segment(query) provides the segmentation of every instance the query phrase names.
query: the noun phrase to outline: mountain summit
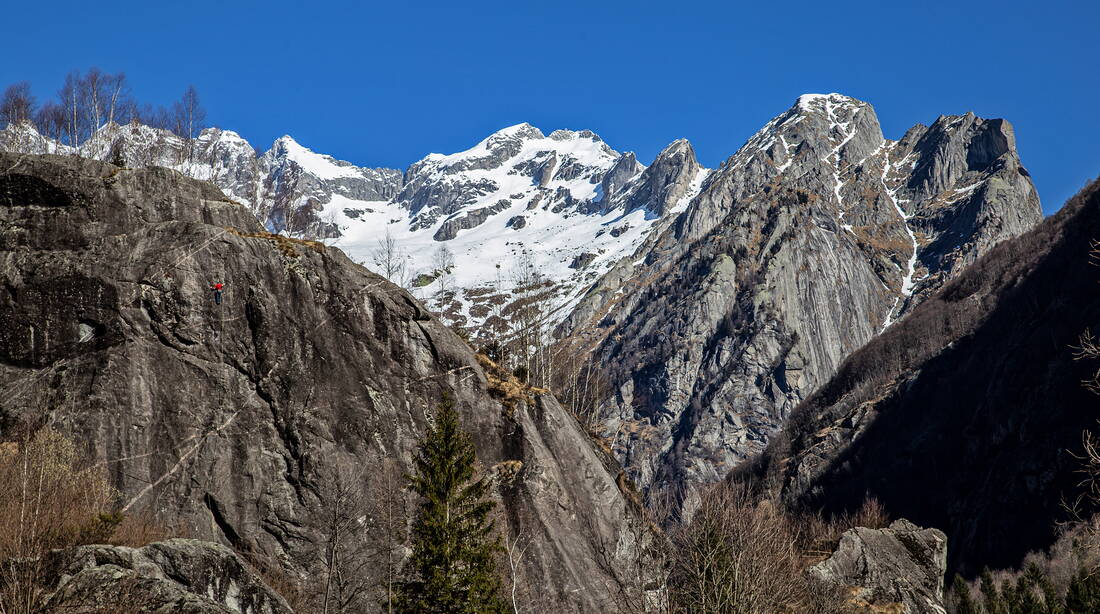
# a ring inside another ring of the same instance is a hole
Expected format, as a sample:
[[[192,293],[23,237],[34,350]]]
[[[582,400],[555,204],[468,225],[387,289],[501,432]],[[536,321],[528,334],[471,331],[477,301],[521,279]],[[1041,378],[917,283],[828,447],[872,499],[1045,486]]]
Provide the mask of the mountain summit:
[[[760,451],[803,397],[828,379],[846,356],[899,319],[922,299],[999,242],[1028,230],[1042,219],[1038,196],[1017,154],[1011,125],[1003,120],[984,120],[971,114],[939,117],[929,128],[918,124],[897,142],[884,138],[872,106],[838,94],[809,94],[769,122],[706,179],[699,192],[671,224],[595,283],[561,328],[575,352],[589,353],[602,372],[605,393],[600,417],[616,453],[636,482],[653,491],[717,480],[741,461]]]

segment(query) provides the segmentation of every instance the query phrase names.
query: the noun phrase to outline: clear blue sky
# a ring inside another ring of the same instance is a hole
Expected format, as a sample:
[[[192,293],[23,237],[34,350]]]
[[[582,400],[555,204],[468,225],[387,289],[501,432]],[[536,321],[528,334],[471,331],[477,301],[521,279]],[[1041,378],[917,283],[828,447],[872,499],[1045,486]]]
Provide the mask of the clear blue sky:
[[[429,152],[451,152],[468,148],[496,129],[526,120],[544,130],[591,128],[619,151],[634,150],[645,163],[675,138],[689,138],[703,163],[713,167],[734,152],[754,131],[805,92],[841,92],[873,103],[888,137],[898,138],[910,125],[969,110],[1015,123],[1023,163],[1031,170],[1048,213],[1100,172],[1100,9],[1095,1],[889,1],[631,2],[518,1],[502,2],[157,2],[120,0],[106,3],[44,1],[7,3],[0,26],[0,84],[30,79],[40,99],[54,93],[67,70],[95,65],[109,72],[126,71],[139,99],[169,103],[191,82],[197,86],[212,124],[238,131],[261,150],[286,132],[312,149],[360,164],[402,168]]]

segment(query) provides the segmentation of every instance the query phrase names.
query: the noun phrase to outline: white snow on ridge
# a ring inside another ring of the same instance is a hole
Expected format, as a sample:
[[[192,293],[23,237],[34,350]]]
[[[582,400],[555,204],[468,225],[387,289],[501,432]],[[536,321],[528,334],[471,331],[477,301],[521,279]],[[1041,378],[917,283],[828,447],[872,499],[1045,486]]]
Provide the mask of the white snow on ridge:
[[[800,109],[807,110],[812,110],[815,102],[822,101],[826,104],[836,102],[846,103],[851,102],[856,102],[856,100],[848,96],[836,92],[827,94],[809,93],[800,95],[797,101],[797,105]]]
[[[917,239],[907,221],[911,216],[902,209],[896,197],[896,189],[889,188],[886,182],[888,173],[892,168],[889,159],[889,146],[885,146],[883,154],[884,158],[881,182],[887,196],[902,219],[903,226],[910,239],[913,251],[907,263],[906,272],[902,280],[901,295],[895,299],[894,304],[890,310],[880,332],[885,331],[895,320],[895,312],[902,299],[911,295],[915,284],[913,278],[915,271],[919,246]]]
[[[326,180],[362,176],[357,167],[350,165],[339,165],[333,157],[316,153],[298,143],[287,134],[277,140],[273,148],[282,148],[286,153],[286,157],[296,163],[305,171],[321,179]]]
[[[545,187],[554,190],[564,186],[576,200],[595,200],[598,183],[590,182],[593,172],[603,173],[610,169],[620,155],[595,135],[585,136],[584,132],[558,131],[547,137],[534,127],[524,123],[503,129],[491,135],[470,149],[452,154],[430,154],[414,165],[417,175],[427,174],[428,181],[472,182],[492,180],[498,187],[495,191],[479,199],[477,204],[468,206],[474,208],[492,203],[501,198],[537,187],[530,176],[520,172],[516,167],[523,164],[549,162],[551,153],[558,157],[553,173],[568,163],[579,164],[593,169],[570,180],[553,178]],[[519,152],[505,159],[502,164],[493,168],[464,168],[472,162],[494,159],[496,149],[506,146],[510,142],[519,144]]]

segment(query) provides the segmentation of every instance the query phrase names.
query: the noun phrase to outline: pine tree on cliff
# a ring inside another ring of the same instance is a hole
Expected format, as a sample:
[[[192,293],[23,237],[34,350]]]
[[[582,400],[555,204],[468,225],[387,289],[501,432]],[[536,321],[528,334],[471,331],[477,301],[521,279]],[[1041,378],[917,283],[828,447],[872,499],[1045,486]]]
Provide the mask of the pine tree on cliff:
[[[408,478],[412,489],[422,500],[413,528],[413,552],[405,567],[408,579],[399,586],[395,611],[399,614],[503,614],[507,610],[501,596],[501,582],[495,568],[494,554],[501,548],[490,513],[495,503],[487,498],[489,483],[485,478],[475,479],[475,449],[469,435],[460,429],[453,401],[446,398],[439,408],[434,425],[421,442],[416,464],[416,473]]]

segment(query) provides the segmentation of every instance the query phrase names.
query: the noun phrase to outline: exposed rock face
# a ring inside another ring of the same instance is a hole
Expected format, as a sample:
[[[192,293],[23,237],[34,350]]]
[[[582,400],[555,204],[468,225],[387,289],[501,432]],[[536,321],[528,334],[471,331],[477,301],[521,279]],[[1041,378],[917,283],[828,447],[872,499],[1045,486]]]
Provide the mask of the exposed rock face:
[[[809,572],[827,582],[854,588],[853,600],[871,607],[876,611],[896,611],[900,614],[945,614],[943,603],[944,574],[946,566],[947,540],[943,533],[935,529],[922,529],[905,520],[898,520],[885,529],[854,528],[844,533],[837,549],[828,559],[812,567]],[[891,606],[901,608],[887,610]]]
[[[707,172],[698,163],[693,149],[688,141],[681,139],[669,145],[659,154],[653,164],[644,171],[634,186],[615,199],[625,212],[643,208],[658,217],[663,216],[673,210],[682,211],[688,200],[698,194],[702,182]]]
[[[983,568],[1018,567],[1026,552],[1044,550],[1055,541],[1056,524],[1069,516],[1061,503],[1081,495],[1078,455],[1083,431],[1095,429],[1096,397],[1081,386],[1096,372],[1096,363],[1073,359],[1083,331],[1100,330],[1100,269],[1088,261],[1093,242],[1100,233],[1100,186],[1095,182],[1031,232],[998,245],[899,322],[847,359],[833,378],[810,397],[795,412],[752,473],[774,485],[790,505],[834,513],[857,509],[867,495],[878,499],[890,514],[944,530],[951,542],[949,571],[975,575]]]
[[[232,550],[214,543],[185,539],[173,539],[148,545],[139,549],[115,546],[84,546],[72,552],[57,553],[50,567],[58,580],[47,606],[49,611],[85,613],[99,613],[110,607],[136,614],[172,613],[205,614],[291,614],[291,610],[285,601],[262,582]]]
[[[609,204],[625,185],[635,178],[646,168],[638,162],[633,152],[627,152],[618,159],[615,164],[602,178],[600,184],[604,203]]]
[[[442,224],[433,236],[435,241],[445,241],[456,238],[459,231],[476,227],[493,215],[509,208],[511,204],[510,200],[504,199],[491,206],[469,211],[461,215],[456,215],[449,218]],[[519,229],[523,228],[522,216],[517,221],[509,220],[511,228]]]
[[[596,283],[561,329],[575,347],[591,349],[594,362],[604,367],[611,395],[604,407],[607,432],[633,479],[647,488],[713,481],[762,448],[798,401],[830,377],[844,358],[910,309],[917,301],[996,242],[1025,231],[1041,219],[1039,200],[1015,153],[1011,127],[1002,120],[985,121],[972,116],[942,117],[930,128],[915,127],[899,143],[884,139],[873,109],[867,103],[835,94],[802,96],[794,107],[771,121],[722,166],[705,177],[700,192],[659,236],[653,237]],[[675,195],[695,164],[688,147],[675,145],[643,173]]]
[[[21,416],[42,419],[71,434],[107,464],[129,510],[149,510],[171,526],[181,525],[195,537],[220,542],[273,563],[290,561],[319,542],[328,483],[335,472],[378,489],[382,470],[410,471],[415,444],[444,393],[454,399],[486,470],[506,464],[515,470],[496,484],[507,532],[527,545],[519,573],[541,592],[543,611],[600,611],[622,586],[637,593],[647,581],[631,562],[645,555],[650,536],[613,461],[593,446],[578,424],[548,395],[502,403],[490,397],[490,381],[468,347],[399,288],[349,261],[339,250],[267,236],[248,208],[228,201],[216,188],[165,169],[128,170],[81,158],[0,154],[0,261],[5,291],[0,294],[0,389],[5,400],[1,425]],[[225,283],[224,301],[215,306],[208,287],[213,280]]]

